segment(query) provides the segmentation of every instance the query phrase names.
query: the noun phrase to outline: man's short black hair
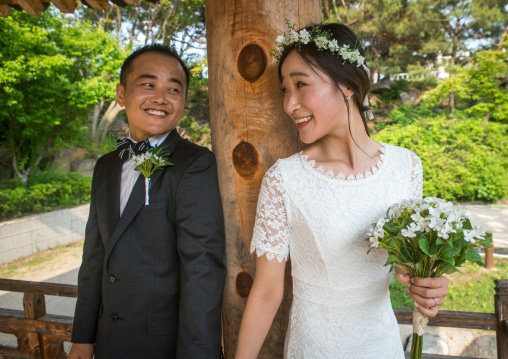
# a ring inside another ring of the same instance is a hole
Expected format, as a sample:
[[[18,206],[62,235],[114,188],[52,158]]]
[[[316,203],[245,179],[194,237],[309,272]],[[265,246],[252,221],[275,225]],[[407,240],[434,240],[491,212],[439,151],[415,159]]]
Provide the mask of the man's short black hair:
[[[128,75],[131,71],[132,64],[133,60],[142,54],[149,52],[155,52],[167,55],[176,59],[181,65],[185,73],[186,77],[186,98],[188,91],[189,85],[190,73],[187,67],[174,48],[166,45],[158,44],[149,44],[151,45],[146,45],[137,49],[128,56],[124,62],[121,68],[120,77],[120,82],[124,87],[126,84],[126,80]]]

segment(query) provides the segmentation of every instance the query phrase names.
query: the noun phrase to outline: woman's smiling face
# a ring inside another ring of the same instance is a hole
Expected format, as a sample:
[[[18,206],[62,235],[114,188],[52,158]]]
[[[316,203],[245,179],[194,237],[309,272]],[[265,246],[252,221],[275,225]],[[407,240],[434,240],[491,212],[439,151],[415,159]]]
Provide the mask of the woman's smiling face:
[[[285,59],[281,68],[282,89],[284,93],[284,110],[295,122],[299,130],[300,138],[304,143],[310,144],[333,132],[347,130],[347,108],[343,94],[332,82],[327,75],[315,68],[311,68],[300,55],[297,50],[293,50]],[[341,87],[342,91],[346,92],[345,88]]]

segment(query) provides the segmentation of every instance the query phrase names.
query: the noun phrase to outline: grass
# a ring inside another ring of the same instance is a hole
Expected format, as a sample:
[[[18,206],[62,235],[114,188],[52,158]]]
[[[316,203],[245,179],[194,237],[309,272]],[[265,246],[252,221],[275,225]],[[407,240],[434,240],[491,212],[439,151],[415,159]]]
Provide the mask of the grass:
[[[54,249],[50,249],[45,251],[42,251],[34,255],[23,258],[0,265],[0,278],[7,279],[18,279],[19,275],[25,273],[32,273],[37,272],[52,264],[52,266],[60,266],[56,262],[61,258],[67,258],[70,256],[81,256],[83,245],[83,240],[66,245],[60,246]]]
[[[476,263],[467,263],[466,267],[462,268],[463,274],[457,273],[447,276],[449,280],[448,295],[440,310],[494,313],[494,279],[508,279],[508,259],[495,258],[495,269],[491,271],[485,270],[483,261]],[[406,286],[394,280],[390,287],[390,294],[393,308],[413,308],[413,301],[409,296]]]

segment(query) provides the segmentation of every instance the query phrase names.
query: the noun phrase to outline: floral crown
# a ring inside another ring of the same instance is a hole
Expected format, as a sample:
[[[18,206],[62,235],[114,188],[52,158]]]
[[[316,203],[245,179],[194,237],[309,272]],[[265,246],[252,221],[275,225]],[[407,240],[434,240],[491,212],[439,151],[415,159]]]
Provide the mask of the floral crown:
[[[336,39],[332,39],[332,32],[321,30],[316,25],[309,31],[303,29],[298,32],[294,30],[294,25],[291,25],[286,18],[286,23],[289,29],[288,33],[284,32],[283,35],[277,37],[274,43],[275,47],[271,53],[276,59],[278,63],[285,47],[291,45],[297,45],[300,50],[301,44],[307,44],[310,42],[314,42],[319,51],[328,50],[333,53],[337,53],[337,57],[343,59],[343,64],[347,61],[359,67],[361,66],[367,73],[370,77],[370,72],[365,63],[365,59],[360,53],[359,49],[353,49],[348,45],[339,46]]]
[[[358,48],[353,49],[348,45],[343,45],[339,46],[337,40],[333,39],[330,31],[320,30],[318,26],[311,27],[310,31],[303,29],[297,32],[287,19],[285,21],[289,29],[288,33],[285,32],[274,41],[275,47],[271,52],[279,64],[280,59],[285,47],[291,45],[298,46],[299,51],[302,44],[306,45],[310,42],[314,42],[319,51],[327,50],[333,53],[336,53],[338,58],[342,59],[343,63],[348,62],[364,69],[370,78],[370,72],[368,68],[365,64],[365,59],[360,53]],[[366,118],[370,120],[374,120],[367,95],[363,101],[363,105],[369,109],[365,113]]]

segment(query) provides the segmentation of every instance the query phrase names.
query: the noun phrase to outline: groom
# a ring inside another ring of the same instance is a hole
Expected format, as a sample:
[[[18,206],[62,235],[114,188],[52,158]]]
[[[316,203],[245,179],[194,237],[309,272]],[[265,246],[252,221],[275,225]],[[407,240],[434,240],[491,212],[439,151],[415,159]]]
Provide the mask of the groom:
[[[219,358],[221,350],[221,302],[225,278],[223,217],[214,155],[208,150],[181,138],[175,129],[181,117],[187,98],[189,71],[173,49],[160,45],[149,45],[135,51],[124,62],[116,90],[118,103],[125,108],[130,130],[130,139],[137,145],[130,149],[128,140],[121,141],[122,147],[101,157],[94,168],[89,219],[86,228],[83,257],[78,279],[78,298],[75,312],[70,359],[86,358],[107,359]],[[145,205],[145,182],[129,154],[146,148],[150,145],[163,147],[172,154],[167,159],[174,164],[155,171],[150,178],[149,205]]]

